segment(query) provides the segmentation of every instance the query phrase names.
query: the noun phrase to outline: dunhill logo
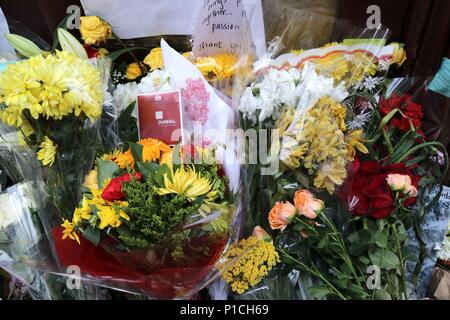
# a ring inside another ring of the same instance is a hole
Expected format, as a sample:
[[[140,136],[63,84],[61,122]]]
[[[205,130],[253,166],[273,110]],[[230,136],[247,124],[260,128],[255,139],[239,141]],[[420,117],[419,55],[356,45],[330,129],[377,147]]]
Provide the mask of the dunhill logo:
[[[158,124],[161,125],[176,124],[176,121],[172,119],[168,120],[158,120]]]

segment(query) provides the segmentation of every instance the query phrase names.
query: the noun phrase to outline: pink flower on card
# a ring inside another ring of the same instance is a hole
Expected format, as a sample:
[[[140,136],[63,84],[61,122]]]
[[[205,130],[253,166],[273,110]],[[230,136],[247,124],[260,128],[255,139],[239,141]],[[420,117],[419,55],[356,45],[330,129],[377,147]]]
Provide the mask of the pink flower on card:
[[[207,122],[208,118],[208,114],[209,110],[208,105],[210,99],[210,95],[201,79],[200,78],[196,79],[188,78],[186,81],[186,85],[182,92],[182,96],[184,101],[184,105],[185,111],[188,117],[192,121],[197,121],[203,124]]]

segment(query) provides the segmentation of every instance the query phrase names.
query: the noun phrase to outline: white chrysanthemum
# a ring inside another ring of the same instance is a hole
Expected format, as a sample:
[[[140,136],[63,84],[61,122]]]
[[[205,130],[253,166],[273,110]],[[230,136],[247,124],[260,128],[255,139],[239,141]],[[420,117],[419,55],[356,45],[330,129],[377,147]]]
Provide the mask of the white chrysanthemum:
[[[327,96],[339,102],[343,101],[348,95],[343,82],[337,86],[334,85],[334,79],[325,77],[317,74],[313,65],[307,63],[301,72],[296,68],[291,68],[287,70],[282,70],[272,69],[266,74],[261,82],[247,89],[241,99],[239,108],[245,117],[256,123],[256,112],[260,110],[258,121],[262,122],[270,118],[277,119],[281,108],[288,106],[306,110],[313,106],[320,98]]]
[[[118,85],[113,93],[114,100],[117,106],[119,113],[125,109],[132,103],[135,101],[138,93],[138,84],[134,82],[129,82],[131,83],[121,84]]]
[[[256,116],[256,110],[260,107],[261,101],[258,94],[258,96],[255,96],[253,92],[254,88],[253,87],[249,87],[247,88],[246,88],[241,98],[239,109],[243,114],[244,116],[254,123],[257,121]]]
[[[315,105],[320,98],[327,96],[338,102],[341,102],[349,95],[345,88],[345,83],[341,82],[338,86],[334,86],[334,79],[319,75],[316,73],[314,65],[307,63],[303,67],[300,83],[299,90],[301,94],[300,101],[298,107],[306,110]]]

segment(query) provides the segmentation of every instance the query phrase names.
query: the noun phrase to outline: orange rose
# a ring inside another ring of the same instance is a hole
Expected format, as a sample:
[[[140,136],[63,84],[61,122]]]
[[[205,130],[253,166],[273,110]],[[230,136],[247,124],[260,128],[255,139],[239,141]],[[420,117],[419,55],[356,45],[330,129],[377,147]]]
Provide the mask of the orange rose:
[[[306,190],[298,190],[294,196],[294,202],[295,206],[298,210],[300,215],[304,215],[307,219],[314,219],[317,217],[317,213],[323,210],[324,206],[323,201],[314,198],[313,194]]]
[[[289,202],[277,202],[271,210],[269,214],[269,221],[270,225],[273,230],[280,229],[283,231],[287,226],[294,218],[297,213],[297,209]]]
[[[392,191],[406,191],[410,189],[412,185],[412,181],[410,176],[409,175],[395,174],[389,174],[386,179],[387,183]]]
[[[411,185],[404,191],[411,197],[417,197],[418,193],[418,192],[417,188],[413,185]]]

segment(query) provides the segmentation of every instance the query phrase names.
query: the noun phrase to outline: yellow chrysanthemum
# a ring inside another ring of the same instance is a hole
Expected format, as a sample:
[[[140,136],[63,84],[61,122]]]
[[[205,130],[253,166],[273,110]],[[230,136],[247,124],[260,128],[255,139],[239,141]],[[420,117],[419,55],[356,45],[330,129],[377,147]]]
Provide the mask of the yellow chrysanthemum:
[[[208,193],[210,193],[212,189],[212,184],[210,180],[201,176],[200,173],[197,173],[194,168],[182,166],[174,172],[172,168],[169,175],[167,174],[164,175],[164,188],[158,188],[157,191],[159,195],[176,194],[182,194],[187,197],[190,201],[194,201],[198,197],[205,195],[212,195]]]
[[[123,211],[121,210],[117,213],[115,208],[111,206],[97,206],[98,211],[97,214],[100,219],[100,222],[99,229],[104,229],[107,227],[117,228],[121,226],[122,224],[121,218],[128,221],[130,220],[129,216]]]
[[[316,70],[318,73],[330,76],[336,80],[337,82],[341,81],[344,77],[349,71],[351,67],[350,63],[345,59],[344,54],[340,52],[336,52],[328,55],[325,57],[314,60],[316,64]]]
[[[346,54],[343,52],[335,52],[329,54],[324,57],[318,58],[312,60],[316,65],[316,71],[320,74],[331,77],[338,83],[344,80],[348,87],[349,86],[354,85],[368,76],[372,76],[377,72],[378,66],[377,60],[372,56],[363,52],[357,52],[350,54]],[[336,44],[330,44],[326,46],[335,45]]]
[[[238,56],[231,54],[220,54],[210,57],[200,57],[196,59],[195,65],[202,73],[206,78],[213,78],[222,79],[232,77],[236,72],[238,65]]]
[[[362,143],[364,140],[362,137],[363,131],[361,130],[355,130],[350,132],[345,136],[345,140],[347,144],[348,152],[351,159],[349,160],[353,160],[355,156],[357,150],[364,154],[370,153],[366,146]]]
[[[302,49],[293,49],[295,50],[291,50],[290,53],[292,54],[299,55],[305,51]]]
[[[353,160],[344,133],[346,130],[345,121],[346,111],[344,107],[340,104],[328,97],[324,97],[312,108],[304,114],[301,114],[296,124],[284,134],[282,139],[281,158],[284,163],[290,167],[297,168],[301,166],[307,170],[310,175],[314,176],[314,186],[317,188],[325,188],[332,194],[336,186],[341,185],[346,176],[346,172],[345,167],[348,161]]]
[[[161,48],[155,48],[150,51],[150,52],[145,58],[143,61],[145,64],[149,66],[151,71],[153,71],[157,69],[161,69],[164,67],[164,63]]]
[[[171,152],[171,147],[159,140],[150,138],[146,138],[148,139],[142,139],[137,143],[143,146],[142,155],[142,160],[145,162],[155,161],[159,160],[162,154],[166,153]]]
[[[187,51],[189,52],[185,52],[181,55],[190,61],[192,61],[193,56],[192,51]]]
[[[64,51],[50,54],[45,57],[41,55],[9,65],[5,71],[0,74],[0,101],[5,107],[0,110],[0,120],[11,126],[20,127],[25,121],[23,112],[28,111],[32,118],[36,119],[41,118],[59,120],[70,114],[77,116],[84,115],[91,119],[95,119],[101,116],[103,95],[99,71],[86,61],[70,53]]]
[[[348,82],[353,85],[359,82],[368,76],[374,76],[378,69],[378,63],[376,58],[362,52],[356,52],[351,56],[350,60],[352,64],[350,70],[350,74]]]
[[[80,240],[78,235],[75,230],[74,224],[69,221],[65,219],[64,218],[64,222],[60,225],[64,228],[63,233],[62,239],[65,240],[63,239],[69,238],[75,241],[77,241],[78,244],[80,244]]]
[[[171,166],[173,161],[172,156],[172,152],[166,152],[162,154],[159,160],[159,162],[162,166],[164,164],[170,167]]]
[[[230,268],[223,273],[222,277],[230,286],[233,291],[239,294],[243,293],[251,287],[256,285],[266,277],[275,265],[280,262],[279,256],[272,242],[262,240],[258,240],[254,235],[246,239],[241,240],[238,245],[229,247],[231,248],[224,254],[225,264],[229,262],[233,263]]]
[[[55,157],[57,147],[58,146],[54,144],[52,140],[51,140],[46,136],[40,146],[40,150],[37,153],[37,157],[41,162],[44,166],[49,166],[53,165]]]
[[[115,158],[114,162],[118,164],[121,169],[124,169],[128,167],[134,168],[134,159],[132,155],[131,150],[128,150],[128,151],[121,153]]]
[[[321,163],[319,168],[314,179],[314,186],[317,188],[322,188],[327,190],[331,194],[333,194],[336,186],[342,185],[342,184],[347,176],[346,166],[346,162],[345,158],[341,157],[337,157]]]

